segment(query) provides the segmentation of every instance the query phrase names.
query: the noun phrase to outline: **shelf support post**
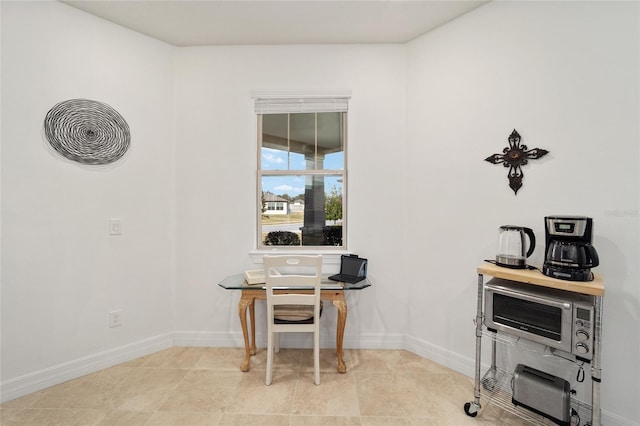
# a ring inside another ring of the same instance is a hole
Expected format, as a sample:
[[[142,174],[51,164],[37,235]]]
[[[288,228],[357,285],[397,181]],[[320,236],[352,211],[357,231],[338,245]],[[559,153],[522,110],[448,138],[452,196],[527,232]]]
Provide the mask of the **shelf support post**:
[[[591,364],[592,388],[592,426],[600,426],[601,424],[600,391],[601,377],[601,338],[602,326],[601,322],[602,316],[602,296],[594,296],[594,327],[593,358]]]
[[[480,408],[480,383],[481,379],[480,375],[481,371],[481,344],[483,320],[483,275],[478,273],[477,306],[477,311],[475,320],[476,330],[476,352],[475,365],[476,369],[475,374],[474,397],[474,405]]]

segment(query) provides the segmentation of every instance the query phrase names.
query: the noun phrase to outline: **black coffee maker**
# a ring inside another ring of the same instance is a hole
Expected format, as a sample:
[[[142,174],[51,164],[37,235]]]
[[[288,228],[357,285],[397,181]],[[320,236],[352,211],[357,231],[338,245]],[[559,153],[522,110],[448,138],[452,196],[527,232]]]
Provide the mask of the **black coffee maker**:
[[[593,222],[591,218],[578,216],[545,216],[546,255],[542,270],[543,274],[555,278],[573,281],[590,281],[594,279],[590,269],[599,266],[599,258],[595,249],[592,245],[592,232]]]

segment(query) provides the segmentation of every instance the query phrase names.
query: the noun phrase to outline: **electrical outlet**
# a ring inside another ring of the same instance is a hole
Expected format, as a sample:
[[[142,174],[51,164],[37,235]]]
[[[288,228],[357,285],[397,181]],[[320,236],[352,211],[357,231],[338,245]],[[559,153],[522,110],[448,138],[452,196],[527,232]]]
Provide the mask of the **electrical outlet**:
[[[117,310],[109,312],[109,326],[110,328],[122,326],[122,310]]]

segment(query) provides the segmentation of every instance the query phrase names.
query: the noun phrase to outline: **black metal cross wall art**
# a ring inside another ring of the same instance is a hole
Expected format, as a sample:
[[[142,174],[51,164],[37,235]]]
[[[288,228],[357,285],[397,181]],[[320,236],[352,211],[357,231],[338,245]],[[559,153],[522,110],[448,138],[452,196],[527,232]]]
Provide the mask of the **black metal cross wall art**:
[[[522,166],[526,165],[529,159],[538,159],[550,152],[544,149],[536,148],[529,150],[527,146],[520,144],[521,138],[520,134],[514,129],[508,139],[509,145],[503,149],[503,154],[493,154],[484,160],[494,164],[503,164],[504,167],[509,167],[508,177],[509,181],[509,185],[516,195],[518,190],[522,187],[522,182],[524,175],[522,171]]]

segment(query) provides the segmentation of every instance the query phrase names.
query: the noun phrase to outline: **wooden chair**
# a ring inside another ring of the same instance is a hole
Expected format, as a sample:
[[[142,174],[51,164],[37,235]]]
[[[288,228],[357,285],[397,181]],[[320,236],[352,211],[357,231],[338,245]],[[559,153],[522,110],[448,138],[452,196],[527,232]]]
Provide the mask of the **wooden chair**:
[[[321,313],[321,303],[320,299],[321,289],[322,256],[294,255],[283,255],[279,256],[263,256],[265,273],[268,327],[266,379],[266,385],[272,384],[272,376],[274,352],[279,353],[279,333],[288,332],[310,332],[314,334],[314,381],[315,385],[320,385],[319,350],[319,320]],[[306,294],[301,293],[273,294],[278,287],[284,287],[289,288],[298,286],[307,288]]]

